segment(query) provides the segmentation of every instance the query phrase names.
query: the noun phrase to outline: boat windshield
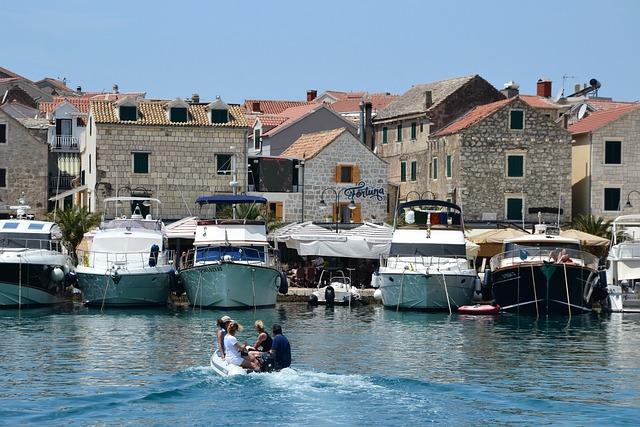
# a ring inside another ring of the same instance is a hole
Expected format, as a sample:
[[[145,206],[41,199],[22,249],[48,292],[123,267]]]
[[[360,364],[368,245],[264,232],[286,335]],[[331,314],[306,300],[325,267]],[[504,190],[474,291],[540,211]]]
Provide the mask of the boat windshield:
[[[107,221],[103,222],[101,226],[102,229],[119,229],[130,228],[134,229],[137,228],[139,229],[158,230],[161,228],[160,221],[123,218],[124,219],[114,219]]]
[[[49,233],[0,233],[0,248],[7,249],[20,249],[22,248],[35,249],[58,250],[58,246],[56,242],[51,242]]]
[[[466,257],[466,249],[464,244],[454,244],[436,243],[432,244],[396,243],[392,243],[390,251],[390,256],[417,256],[432,257],[453,257],[457,256]]]
[[[207,261],[218,261],[228,256],[233,261],[257,261],[264,262],[265,258],[264,247],[247,246],[245,247],[223,246],[219,246],[217,247],[212,247],[198,248],[196,252],[196,262]]]
[[[541,249],[551,249],[555,250],[568,249],[578,251],[580,250],[580,245],[577,243],[562,243],[553,241],[544,242],[536,243],[532,242],[512,243],[505,243],[505,252],[508,252],[524,250],[533,253]]]

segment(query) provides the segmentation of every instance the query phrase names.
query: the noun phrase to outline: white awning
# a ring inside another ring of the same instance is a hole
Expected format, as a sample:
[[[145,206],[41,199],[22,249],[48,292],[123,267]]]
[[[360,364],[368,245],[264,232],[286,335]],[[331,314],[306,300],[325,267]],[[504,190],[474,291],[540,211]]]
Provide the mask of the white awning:
[[[190,239],[194,239],[196,231],[197,223],[197,217],[192,216],[184,218],[172,223],[165,226],[165,230],[167,237],[171,239],[176,238]]]
[[[81,186],[73,188],[64,192],[58,194],[50,198],[49,197],[49,201],[57,201],[66,198],[66,197],[77,193],[83,191],[87,189],[87,185],[81,185]]]

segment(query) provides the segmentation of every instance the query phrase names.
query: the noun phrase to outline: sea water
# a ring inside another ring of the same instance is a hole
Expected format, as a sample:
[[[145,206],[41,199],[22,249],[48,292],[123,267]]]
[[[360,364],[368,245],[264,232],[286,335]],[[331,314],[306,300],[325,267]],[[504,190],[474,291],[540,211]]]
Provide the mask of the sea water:
[[[265,423],[276,425],[376,425],[551,424],[555,425],[636,424],[640,421],[640,315],[590,315],[544,318],[504,315],[494,317],[396,312],[377,306],[358,307],[310,308],[303,304],[280,304],[274,309],[228,313],[193,309],[177,312],[161,309],[148,310],[50,309],[0,311],[0,425],[231,425]],[[252,343],[256,336],[250,325],[259,318],[268,326],[279,322],[292,345],[294,371],[221,378],[208,367],[215,336],[215,319],[227,313],[246,326],[237,338]]]

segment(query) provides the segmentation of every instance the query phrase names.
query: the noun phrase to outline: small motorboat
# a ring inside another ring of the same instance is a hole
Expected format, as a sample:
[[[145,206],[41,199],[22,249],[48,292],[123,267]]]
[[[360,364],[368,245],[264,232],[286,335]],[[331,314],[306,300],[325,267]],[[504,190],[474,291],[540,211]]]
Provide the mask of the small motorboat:
[[[257,372],[251,369],[246,369],[234,364],[229,363],[221,358],[215,352],[211,355],[210,362],[210,366],[218,375],[226,377],[229,376],[244,375]],[[273,358],[269,356],[262,358],[260,373],[279,372],[280,370],[275,368]],[[285,368],[281,371],[293,371],[293,368]],[[252,350],[254,348],[248,348]]]
[[[309,297],[308,304],[312,306],[321,305],[343,305],[350,306],[350,305],[363,302],[360,292],[356,287],[351,285],[351,279],[345,276],[342,270],[333,271],[323,270],[320,277],[317,287]],[[321,286],[325,281],[330,284],[326,286]],[[328,280],[325,279],[328,275]]]
[[[462,306],[458,308],[458,313],[462,314],[475,315],[492,315],[499,314],[500,310],[500,306],[496,305],[484,304],[476,304],[474,305],[468,305]]]

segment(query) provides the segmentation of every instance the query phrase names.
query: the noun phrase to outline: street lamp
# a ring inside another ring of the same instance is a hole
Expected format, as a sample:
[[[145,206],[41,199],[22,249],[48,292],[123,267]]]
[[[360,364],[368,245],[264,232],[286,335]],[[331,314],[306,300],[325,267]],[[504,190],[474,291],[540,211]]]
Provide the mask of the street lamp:
[[[630,201],[630,196],[632,193],[636,193],[640,195],[640,192],[636,190],[631,190],[627,195],[626,203],[624,207],[625,208],[631,208],[633,207]]]
[[[340,199],[340,195],[343,194],[343,189],[337,191],[333,188],[330,187],[323,189],[321,195],[321,199],[319,203],[320,209],[326,209],[327,205],[324,199],[324,195],[326,191],[330,191],[334,193],[336,199],[335,206],[339,209],[340,205],[339,201]],[[352,196],[348,205],[348,209],[352,210],[357,209]],[[338,233],[339,213],[341,212],[337,211],[335,217],[336,234]]]

